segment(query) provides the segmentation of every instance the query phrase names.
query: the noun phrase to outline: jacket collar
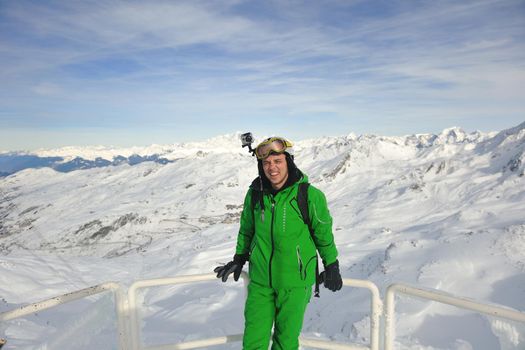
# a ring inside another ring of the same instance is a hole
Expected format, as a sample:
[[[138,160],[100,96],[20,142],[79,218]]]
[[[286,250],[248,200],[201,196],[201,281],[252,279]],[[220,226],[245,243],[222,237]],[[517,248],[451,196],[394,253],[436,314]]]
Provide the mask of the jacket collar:
[[[250,188],[255,191],[261,191],[265,193],[269,193],[275,195],[280,192],[298,183],[304,182],[308,182],[308,178],[302,171],[297,168],[293,168],[295,169],[291,172],[289,172],[288,178],[286,182],[280,190],[274,190],[271,186],[270,182],[264,177],[259,176],[252,181]]]

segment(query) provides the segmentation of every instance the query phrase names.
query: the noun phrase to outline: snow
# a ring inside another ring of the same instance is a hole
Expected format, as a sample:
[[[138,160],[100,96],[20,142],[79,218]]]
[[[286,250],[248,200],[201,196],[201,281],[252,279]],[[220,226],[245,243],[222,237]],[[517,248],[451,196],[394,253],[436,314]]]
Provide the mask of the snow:
[[[295,142],[296,163],[309,177],[311,182],[326,193],[334,220],[334,230],[343,277],[372,280],[383,293],[390,283],[399,282],[435,289],[487,303],[501,304],[525,313],[525,122],[513,128],[496,133],[468,133],[456,127],[444,130],[441,134],[386,137],[371,135],[326,137]],[[137,280],[211,272],[217,264],[226,262],[233,256],[242,200],[257,171],[253,158],[241,147],[238,132],[201,142],[120,149],[97,147],[40,150],[37,155],[110,159],[119,156],[158,154],[175,161],[164,165],[152,162],[87,169],[63,173],[47,168],[23,170],[0,180],[0,312],[107,281],[116,281],[126,286]],[[221,283],[213,281],[186,286],[157,287],[140,294],[145,344],[154,345],[231,334],[242,333],[244,293],[242,283]],[[396,346],[401,349],[483,349],[525,349],[525,325],[468,312],[450,306],[403,297],[397,303]],[[114,349],[117,343],[113,299],[104,293],[0,325],[0,336],[9,339],[5,349]],[[312,298],[302,332],[308,337],[366,344],[369,340],[369,293],[348,287],[335,294],[323,288],[320,299]],[[240,348],[238,343],[226,348]]]

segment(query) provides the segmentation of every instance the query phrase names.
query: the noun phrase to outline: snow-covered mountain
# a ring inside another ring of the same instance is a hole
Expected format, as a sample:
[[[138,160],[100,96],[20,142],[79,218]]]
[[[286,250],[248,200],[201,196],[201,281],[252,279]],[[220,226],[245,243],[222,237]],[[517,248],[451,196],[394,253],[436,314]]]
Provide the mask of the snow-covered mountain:
[[[23,151],[0,152],[0,177],[5,177],[25,169],[48,167],[60,172],[66,172],[119,165],[124,164],[134,165],[144,162],[153,162],[164,164],[190,156],[196,152],[218,153],[229,152],[237,153],[240,133],[235,134],[219,136],[203,142],[191,142],[168,145],[153,145],[146,147],[114,148],[101,146],[81,147],[67,147],[56,149],[42,149],[31,152]]]
[[[107,161],[105,166],[59,172],[47,167],[25,169],[0,179],[0,297],[0,312],[22,304],[105,281],[116,280],[126,284],[137,279],[210,272],[217,263],[228,261],[233,254],[241,207],[245,192],[256,174],[255,160],[239,144],[238,133],[200,142],[126,149],[86,148],[68,148],[34,152],[31,156],[42,158],[60,157],[64,163],[75,159]],[[411,283],[525,311],[525,122],[513,128],[496,133],[467,133],[459,128],[446,129],[439,135],[422,134],[399,137],[386,137],[370,135],[319,138],[295,142],[296,163],[309,176],[310,182],[326,193],[334,220],[334,231],[339,250],[343,277],[371,280],[383,289],[393,282]],[[399,321],[397,339],[402,349],[525,349],[525,326],[459,311],[439,304],[408,301],[399,304],[398,312],[404,315]],[[155,343],[194,338],[197,334],[216,335],[242,332],[242,293],[238,289],[226,293],[238,302],[220,303],[226,292],[220,284],[212,284],[206,292],[191,289],[201,299],[182,302],[166,291],[148,293],[145,300],[155,305],[148,309],[151,320],[144,330],[147,342]],[[335,294],[324,291],[321,299],[312,299],[303,330],[308,336],[362,342],[368,340],[367,293],[347,289]],[[29,336],[21,325],[11,324],[6,331],[19,345],[57,337],[59,327],[43,317],[26,321],[37,335]],[[205,330],[190,318],[185,324],[175,315],[190,310],[209,321]],[[129,159],[135,155],[147,161],[112,163],[117,156]],[[79,335],[81,330],[69,325],[69,333]],[[100,332],[95,324],[88,324],[87,328]]]

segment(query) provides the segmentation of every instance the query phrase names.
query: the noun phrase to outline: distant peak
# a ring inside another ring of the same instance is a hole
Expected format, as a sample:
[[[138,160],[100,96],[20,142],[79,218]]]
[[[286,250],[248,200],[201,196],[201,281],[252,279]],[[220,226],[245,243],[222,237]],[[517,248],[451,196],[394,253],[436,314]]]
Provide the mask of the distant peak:
[[[448,143],[453,143],[462,142],[466,139],[467,135],[467,134],[462,128],[458,127],[450,127],[452,128],[447,128],[442,131],[437,137]]]
[[[522,122],[522,123],[514,127],[501,131],[502,134],[509,135],[518,134],[522,131],[525,130],[525,122]]]

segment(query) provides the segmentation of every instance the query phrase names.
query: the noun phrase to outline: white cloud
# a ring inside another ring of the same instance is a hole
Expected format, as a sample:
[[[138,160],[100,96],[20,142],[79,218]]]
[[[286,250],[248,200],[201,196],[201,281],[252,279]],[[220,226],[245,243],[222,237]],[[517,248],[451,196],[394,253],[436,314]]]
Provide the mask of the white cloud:
[[[33,87],[33,91],[39,95],[47,96],[51,96],[63,94],[65,91],[59,86],[55,84],[51,83],[41,83]]]
[[[203,1],[151,1],[145,2],[92,1],[47,3],[13,2],[4,6],[3,27],[13,31],[0,48],[0,77],[10,88],[0,87],[0,103],[21,114],[28,114],[24,103],[36,96],[34,108],[41,102],[44,113],[81,126],[86,113],[112,115],[124,124],[128,121],[161,122],[167,120],[187,120],[189,115],[213,119],[228,115],[282,115],[290,116],[323,114],[350,120],[368,115],[409,116],[410,124],[436,118],[444,111],[467,118],[478,113],[494,115],[499,107],[501,114],[515,118],[522,107],[520,92],[525,90],[524,65],[523,17],[518,14],[519,3],[512,1],[432,2],[428,3],[390,2],[388,14],[360,16],[353,12],[353,5],[370,6],[371,2],[329,2],[307,6],[302,2],[264,2],[267,12],[255,13],[249,10],[250,1],[209,2]],[[133,63],[135,67],[118,74],[102,74],[96,66],[114,58]],[[68,101],[67,113],[46,101],[46,97]],[[340,22],[331,21],[337,10]]]

